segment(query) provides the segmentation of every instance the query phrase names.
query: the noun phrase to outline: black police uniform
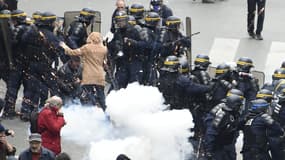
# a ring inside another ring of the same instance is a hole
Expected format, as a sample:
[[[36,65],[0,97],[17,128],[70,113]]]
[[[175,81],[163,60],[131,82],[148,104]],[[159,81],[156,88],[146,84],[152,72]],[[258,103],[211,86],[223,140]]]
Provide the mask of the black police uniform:
[[[252,104],[250,112],[246,115],[243,121],[244,122],[243,129],[244,137],[243,142],[244,142],[242,150],[243,158],[245,160],[271,160],[271,155],[270,157],[269,152],[272,148],[268,145],[269,140],[272,144],[273,140],[275,140],[281,137],[284,133],[283,129],[281,127],[277,122],[273,120],[271,116],[266,113],[266,111],[269,105],[265,100],[261,99],[257,99],[257,100],[252,101]],[[274,153],[276,152],[270,152],[272,153],[270,154]],[[280,143],[280,138],[279,141]]]
[[[259,89],[259,87],[257,83],[257,80],[252,76],[250,72],[250,68],[253,67],[253,63],[252,60],[246,57],[240,57],[237,63],[237,71],[233,72],[233,78],[237,83],[236,88],[242,91],[246,100],[245,105],[245,107],[243,111],[243,115],[245,115],[247,112],[249,107],[250,101],[254,100]]]
[[[117,28],[114,34],[114,38],[112,40],[108,45],[109,54],[111,54],[111,61],[113,61],[116,65],[116,70],[115,77],[119,88],[124,88],[126,87],[128,83],[137,82],[141,83],[142,85],[143,71],[142,65],[144,57],[144,56],[142,51],[144,42],[141,39],[139,32],[136,27],[131,25],[127,23],[127,16],[124,11],[121,11],[116,14],[122,14],[126,19],[126,26],[121,28]]]
[[[25,22],[26,15],[23,11],[17,10],[16,10],[12,12],[12,19],[17,22],[13,29],[13,33],[12,48],[13,52],[12,56],[13,64],[13,68],[11,69],[10,70],[8,78],[6,95],[5,98],[6,103],[5,106],[5,113],[6,111],[8,115],[10,111],[12,113],[15,109],[15,105],[17,97],[18,91],[22,83],[24,87],[24,91],[26,88],[26,78],[27,78],[25,73],[27,72],[29,61],[28,57],[25,54],[22,49],[23,48],[22,37],[24,33],[28,30],[30,26]],[[16,17],[13,15],[18,15],[21,17]]]
[[[242,104],[242,97],[235,95],[231,95],[226,98],[226,102],[220,105],[220,106],[216,112],[211,114],[208,114],[205,120],[206,127],[204,147],[205,147],[206,156],[208,159],[227,160],[236,160],[236,155],[234,145],[235,144],[239,129],[239,110]]]
[[[42,13],[41,23],[38,27],[33,25],[30,30],[23,35],[22,41],[25,42],[25,52],[31,60],[29,64],[28,77],[27,92],[24,91],[24,96],[22,106],[22,111],[26,113],[30,112],[33,108],[38,106],[39,97],[41,96],[42,105],[46,99],[48,95],[48,88],[52,95],[58,95],[58,89],[56,81],[56,69],[51,65],[58,60],[58,54],[63,51],[59,46],[60,41],[53,33],[53,28],[51,25],[56,17],[51,13]]]
[[[215,106],[221,102],[221,100],[225,98],[229,90],[232,90],[230,89],[234,88],[234,84],[232,84],[232,79],[231,75],[230,66],[229,66],[225,64],[219,64],[216,69],[216,73],[215,77],[212,81],[213,85],[213,88],[211,92],[211,100],[210,104],[213,106]]]

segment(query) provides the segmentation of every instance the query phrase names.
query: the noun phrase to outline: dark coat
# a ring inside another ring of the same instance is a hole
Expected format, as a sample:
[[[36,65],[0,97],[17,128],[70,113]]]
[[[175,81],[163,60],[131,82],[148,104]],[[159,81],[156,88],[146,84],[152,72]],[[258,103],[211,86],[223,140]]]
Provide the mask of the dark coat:
[[[42,147],[41,151],[40,160],[55,160],[55,156],[53,152],[43,147]],[[19,156],[19,160],[32,160],[32,153],[30,149],[26,149],[26,150],[22,152]]]

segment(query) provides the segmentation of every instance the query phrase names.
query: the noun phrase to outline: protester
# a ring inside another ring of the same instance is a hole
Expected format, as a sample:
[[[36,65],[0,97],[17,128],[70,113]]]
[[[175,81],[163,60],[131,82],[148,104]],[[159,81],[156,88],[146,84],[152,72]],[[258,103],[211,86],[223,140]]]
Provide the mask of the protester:
[[[29,141],[30,147],[22,152],[19,157],[19,160],[54,160],[55,158],[55,157],[54,153],[47,149],[43,147],[42,146],[42,142],[41,135],[37,133],[36,133],[29,135]]]
[[[102,35],[98,32],[93,32],[88,36],[87,40],[87,44],[78,49],[73,50],[69,48],[66,44],[62,42],[60,45],[64,48],[66,54],[76,56],[81,56],[81,57],[83,61],[83,65],[82,82],[81,82],[83,90],[87,93],[92,100],[92,105],[96,105],[96,101],[98,100],[100,107],[105,111],[106,107],[105,102],[105,96],[104,92],[105,80],[105,73],[103,65],[107,55],[107,49],[103,44]]]
[[[63,114],[60,109],[61,109],[63,103],[61,98],[56,96],[50,97],[52,98],[47,99],[45,106],[38,116],[38,132],[41,134],[42,138],[42,145],[46,148],[52,151],[57,155],[61,152],[61,138],[60,134],[61,128],[65,125],[65,121],[63,115]]]
[[[0,124],[0,159],[2,160],[6,160],[7,158],[7,156],[14,156],[16,151],[16,148],[11,145],[8,141],[6,135],[7,137],[7,132],[8,132],[4,127],[4,126]]]

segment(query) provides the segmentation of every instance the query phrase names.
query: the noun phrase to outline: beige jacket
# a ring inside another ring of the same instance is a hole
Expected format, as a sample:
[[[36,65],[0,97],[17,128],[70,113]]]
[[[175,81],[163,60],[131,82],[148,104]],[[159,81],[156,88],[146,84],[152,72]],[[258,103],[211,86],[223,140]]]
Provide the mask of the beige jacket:
[[[87,44],[86,44],[80,48],[76,49],[73,50],[68,47],[64,47],[66,54],[76,56],[80,56],[82,61],[83,67],[82,80],[81,84],[84,85],[95,85],[93,84],[104,86],[105,84],[105,72],[103,66],[104,61],[107,55],[107,49],[103,44],[102,37],[100,33],[96,32],[92,32],[88,37],[87,40]]]

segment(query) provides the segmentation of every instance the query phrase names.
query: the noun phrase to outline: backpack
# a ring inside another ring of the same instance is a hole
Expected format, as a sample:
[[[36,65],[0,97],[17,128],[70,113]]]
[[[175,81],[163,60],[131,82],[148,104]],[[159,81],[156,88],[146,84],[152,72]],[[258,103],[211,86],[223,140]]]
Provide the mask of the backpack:
[[[30,115],[30,132],[33,133],[39,133],[38,130],[38,120],[39,112],[37,110],[33,110]]]

